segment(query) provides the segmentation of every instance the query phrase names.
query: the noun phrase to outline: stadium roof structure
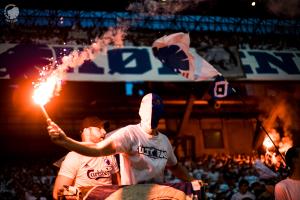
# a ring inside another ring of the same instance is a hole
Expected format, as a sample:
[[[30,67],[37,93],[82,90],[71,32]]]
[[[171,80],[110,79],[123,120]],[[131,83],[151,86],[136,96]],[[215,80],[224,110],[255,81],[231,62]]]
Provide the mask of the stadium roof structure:
[[[161,9],[157,12],[164,12],[169,8],[177,11],[176,14],[193,15],[220,16],[233,17],[252,17],[275,18],[300,18],[300,5],[299,0],[280,1],[270,0],[266,1],[262,0],[232,0],[228,1],[220,0],[100,0],[71,1],[47,0],[42,1],[32,0],[25,0],[27,1],[19,0],[1,0],[2,7],[8,4],[16,4],[19,8],[40,9],[63,10],[99,11],[126,11],[131,10],[140,11],[143,6],[145,12],[157,8]]]
[[[58,5],[52,4],[41,6],[33,4],[30,0],[28,4],[20,3],[20,13],[16,22],[18,25],[33,26],[62,27],[70,27],[75,24],[84,27],[114,27],[124,24],[132,28],[137,29],[168,30],[184,31],[188,32],[193,31],[233,32],[241,33],[260,34],[300,35],[300,21],[296,18],[283,18],[272,15],[267,16],[272,18],[267,18],[266,15],[259,16],[254,12],[247,16],[243,14],[222,12],[219,13],[214,11],[205,13],[201,12],[195,12],[187,8],[178,13],[164,13],[158,10],[152,9],[150,13],[145,10],[138,12],[135,8],[130,10],[116,3],[115,9],[111,6],[103,4],[103,6],[96,3],[93,10],[84,4],[81,10],[72,4],[68,7],[63,4],[60,8]],[[9,24],[4,19],[0,21],[0,26],[5,26]],[[208,15],[206,14],[215,14],[216,15]],[[100,11],[96,10],[97,7]]]

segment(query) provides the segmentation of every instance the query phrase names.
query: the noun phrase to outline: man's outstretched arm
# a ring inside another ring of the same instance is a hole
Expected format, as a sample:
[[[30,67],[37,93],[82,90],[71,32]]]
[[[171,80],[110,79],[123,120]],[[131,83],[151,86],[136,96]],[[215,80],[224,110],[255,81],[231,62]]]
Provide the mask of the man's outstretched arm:
[[[114,142],[110,140],[104,140],[96,144],[92,143],[80,142],[73,139],[67,136],[61,128],[53,122],[48,123],[50,124],[47,128],[51,139],[54,143],[63,147],[71,151],[74,151],[78,153],[83,155],[96,157],[101,156],[105,156],[112,155],[116,153],[116,150]]]

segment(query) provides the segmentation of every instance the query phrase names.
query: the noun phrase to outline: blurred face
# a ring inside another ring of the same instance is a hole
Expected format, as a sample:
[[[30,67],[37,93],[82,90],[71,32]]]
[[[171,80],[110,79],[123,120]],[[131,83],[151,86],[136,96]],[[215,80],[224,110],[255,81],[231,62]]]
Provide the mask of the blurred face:
[[[240,193],[245,194],[248,190],[248,185],[246,184],[242,184],[239,188]]]
[[[93,127],[87,127],[89,128],[85,128],[82,133],[82,141],[86,142],[90,142],[97,143],[103,140],[105,136],[106,132],[103,128]]]

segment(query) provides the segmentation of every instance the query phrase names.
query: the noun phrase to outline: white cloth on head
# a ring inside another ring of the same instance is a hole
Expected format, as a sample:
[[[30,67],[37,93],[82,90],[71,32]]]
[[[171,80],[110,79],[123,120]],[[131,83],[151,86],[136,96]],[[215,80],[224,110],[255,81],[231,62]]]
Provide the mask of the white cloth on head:
[[[141,124],[144,130],[148,132],[149,130],[150,132],[152,128],[151,127],[152,109],[152,94],[148,94],[144,96],[141,102],[139,110],[139,114],[141,119]]]
[[[161,98],[157,95],[152,93],[148,93],[150,94],[145,95],[142,100],[140,106],[139,110],[139,114],[141,119],[141,123],[143,130],[144,130],[148,133],[153,129],[157,127],[158,123],[159,120],[163,111],[162,107],[163,107]]]

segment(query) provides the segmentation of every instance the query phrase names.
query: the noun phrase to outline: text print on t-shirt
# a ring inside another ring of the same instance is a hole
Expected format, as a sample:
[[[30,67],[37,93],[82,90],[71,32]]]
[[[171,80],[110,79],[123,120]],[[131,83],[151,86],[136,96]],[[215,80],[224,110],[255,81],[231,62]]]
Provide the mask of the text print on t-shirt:
[[[141,154],[142,154],[154,159],[167,159],[167,151],[162,150],[154,148],[155,147],[150,147],[138,146],[138,153]]]
[[[98,170],[96,171],[93,169],[87,171],[87,176],[88,178],[97,180],[101,178],[107,178],[111,176],[110,170],[111,172],[111,167],[106,167],[106,169],[104,170]]]

